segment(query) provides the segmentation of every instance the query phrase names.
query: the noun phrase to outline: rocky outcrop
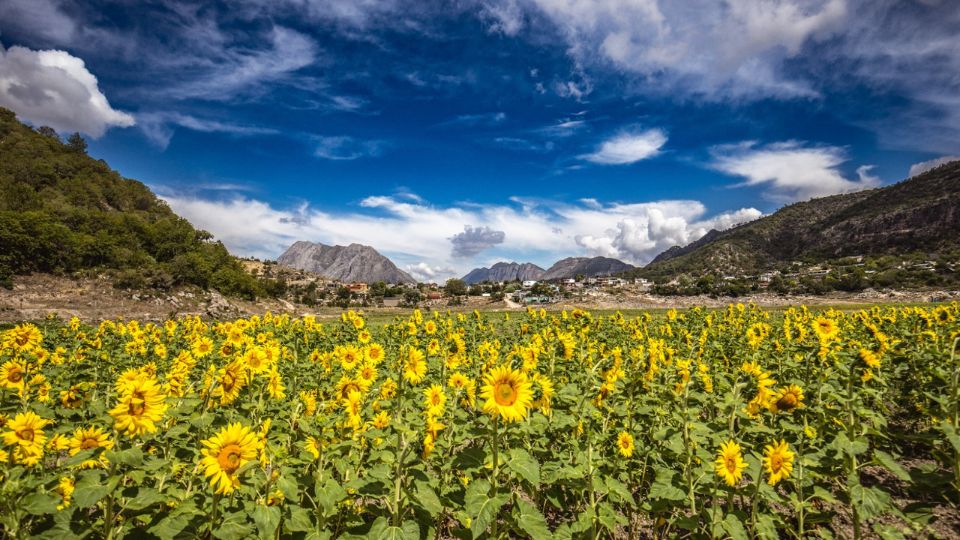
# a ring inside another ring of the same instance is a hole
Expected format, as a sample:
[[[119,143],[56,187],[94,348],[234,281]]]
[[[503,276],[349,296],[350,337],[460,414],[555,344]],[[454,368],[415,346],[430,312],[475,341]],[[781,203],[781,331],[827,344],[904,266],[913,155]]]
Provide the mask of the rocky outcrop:
[[[416,283],[415,279],[405,272],[396,267],[394,263],[371,247],[355,243],[347,246],[331,246],[305,241],[297,241],[278,258],[278,263],[294,268],[311,272],[346,283],[353,282],[373,283],[379,281],[390,283]]]
[[[495,282],[501,282],[535,280],[539,280],[545,270],[532,263],[499,262],[490,267],[477,268],[468,273],[463,279],[467,284],[474,284],[486,281]]]
[[[541,276],[542,280],[573,278],[579,275],[590,277],[603,276],[617,274],[634,268],[633,266],[616,259],[601,257],[588,258],[584,257],[569,257],[557,262]]]

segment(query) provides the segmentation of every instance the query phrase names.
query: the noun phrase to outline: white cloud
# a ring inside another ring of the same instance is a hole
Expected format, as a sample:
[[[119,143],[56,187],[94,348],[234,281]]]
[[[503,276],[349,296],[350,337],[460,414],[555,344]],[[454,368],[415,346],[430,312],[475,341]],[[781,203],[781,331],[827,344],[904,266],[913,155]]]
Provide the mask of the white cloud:
[[[380,155],[386,146],[386,142],[373,140],[369,141],[360,140],[346,136],[315,136],[316,146],[314,153],[317,157],[333,160],[353,160],[364,157],[374,157]]]
[[[30,35],[41,37],[62,45],[70,43],[77,34],[77,26],[74,21],[60,10],[60,2],[53,0],[4,0],[0,5],[0,21],[8,22],[18,29]]]
[[[844,149],[832,146],[809,146],[796,141],[788,141],[760,146],[753,142],[715,147],[712,151],[714,159],[711,165],[716,170],[746,179],[741,185],[766,187],[765,194],[769,199],[780,202],[794,201],[835,194],[852,192],[879,186],[880,182],[878,178],[869,174],[870,166],[862,166],[857,169],[858,180],[846,179],[838,168],[847,158]]]
[[[667,135],[660,129],[650,129],[645,131],[621,133],[605,141],[592,153],[580,157],[583,159],[597,164],[618,165],[629,164],[656,156],[661,148],[667,141]]]
[[[909,170],[908,177],[914,177],[942,165],[955,161],[960,161],[960,156],[944,156],[930,160],[921,162],[911,165]]]
[[[485,250],[493,247],[504,242],[506,234],[502,231],[497,231],[485,226],[472,227],[466,224],[463,231],[450,238],[452,249],[451,253],[453,257],[471,257]]]
[[[258,91],[263,84],[282,82],[293,72],[310,65],[316,60],[318,53],[317,45],[310,37],[294,30],[280,26],[274,26],[266,37],[269,44],[268,48],[256,49],[232,48],[221,42],[224,38],[217,29],[200,29],[196,32],[203,47],[213,49],[193,57],[184,58],[190,65],[184,66],[178,76],[184,77],[184,82],[163,89],[158,93],[178,99],[203,99],[221,101],[232,99],[239,93]]]
[[[653,0],[530,0],[535,10],[544,15],[558,28],[568,44],[569,54],[581,65],[609,64],[618,69],[643,75],[645,88],[666,91],[677,89],[713,97],[813,95],[813,91],[800,82],[791,80],[781,72],[784,61],[797,55],[808,40],[826,37],[841,28],[849,12],[846,0],[743,0],[684,2],[660,2]]]
[[[196,131],[210,133],[224,133],[239,136],[268,135],[279,134],[276,129],[244,125],[216,120],[199,118],[191,115],[186,115],[174,112],[153,112],[137,114],[138,125],[150,141],[163,150],[168,146],[177,126]]]
[[[97,78],[88,71],[83,61],[63,51],[51,50],[36,51],[17,46],[5,50],[0,45],[0,105],[10,108],[21,118],[35,125],[47,125],[61,132],[81,131],[95,138],[103,135],[107,129],[114,126],[127,127],[135,124],[134,117],[127,113],[113,109],[99,88]]]
[[[448,279],[459,275],[454,269],[448,267],[436,268],[422,261],[415,264],[407,264],[404,269],[415,279],[422,282],[430,282],[443,283]]]
[[[274,259],[297,239],[344,245],[355,242],[372,246],[393,259],[401,268],[411,264],[415,271],[446,269],[460,276],[486,260],[520,258],[546,267],[562,257],[578,255],[602,255],[616,257],[634,264],[644,264],[671,245],[689,243],[713,228],[724,228],[760,216],[759,210],[750,209],[710,216],[701,202],[681,200],[631,204],[608,203],[592,200],[585,203],[565,203],[516,199],[506,204],[476,204],[436,207],[418,198],[402,196],[371,196],[361,201],[359,207],[335,212],[321,211],[305,204],[285,210],[236,193],[225,199],[203,199],[194,194],[163,196],[175,211],[198,227],[211,232],[235,254]],[[464,223],[473,223],[475,228],[503,233],[503,240],[471,257],[453,257],[449,240],[464,231]]]

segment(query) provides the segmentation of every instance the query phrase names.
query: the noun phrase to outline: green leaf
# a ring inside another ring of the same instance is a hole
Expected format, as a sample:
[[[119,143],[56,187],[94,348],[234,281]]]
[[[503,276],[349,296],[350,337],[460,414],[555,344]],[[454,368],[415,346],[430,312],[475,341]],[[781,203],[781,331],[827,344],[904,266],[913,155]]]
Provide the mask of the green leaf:
[[[679,474],[669,469],[663,468],[657,468],[655,480],[651,486],[649,496],[652,499],[658,499],[672,501],[680,501],[685,500],[686,496],[683,490],[676,486],[680,485],[679,478]]]
[[[886,492],[872,487],[865,487],[859,484],[855,484],[849,487],[851,502],[856,509],[858,510],[861,520],[865,520],[870,519],[891,510],[891,498]]]
[[[500,509],[507,500],[509,496],[496,492],[491,498],[489,494],[491,490],[490,482],[483,480],[476,480],[470,484],[466,492],[464,508],[471,517],[471,530],[475,539],[481,536],[486,530],[489,524],[495,520]]]
[[[727,514],[721,524],[722,528],[729,536],[732,540],[748,540],[750,538],[739,517],[733,514]]]
[[[178,537],[182,537],[182,533],[187,528],[194,517],[203,513],[194,507],[186,505],[191,503],[185,503],[180,506],[173,512],[160,520],[147,531],[163,540],[173,540]]]
[[[91,449],[83,450],[72,456],[63,462],[63,467],[74,467],[78,466],[85,461],[93,458],[96,453],[100,451],[99,447]]]
[[[52,514],[57,511],[57,507],[61,500],[61,498],[55,495],[47,493],[31,493],[20,499],[18,506],[29,514],[36,515]]]
[[[299,488],[296,482],[290,479],[286,476],[281,476],[276,483],[277,488],[281,491],[287,500],[299,500]]]
[[[390,525],[386,517],[381,516],[375,520],[366,538],[377,540],[418,540],[420,536],[420,527],[416,522],[410,521],[403,522],[400,527]]]
[[[875,459],[885,468],[893,474],[899,479],[903,481],[910,481],[910,477],[909,472],[890,455],[877,449],[874,453]]]
[[[531,484],[535,487],[539,487],[540,481],[540,467],[538,461],[526,451],[522,449],[516,448],[510,451],[511,458],[507,466],[520,477]]]
[[[534,540],[551,540],[553,536],[549,529],[545,519],[541,512],[532,503],[519,498],[516,508],[519,515],[516,518],[518,527]]]
[[[149,507],[166,501],[166,497],[154,488],[142,487],[137,490],[135,495],[129,498],[125,505],[125,508],[136,511],[142,510]]]
[[[766,540],[778,540],[780,537],[773,517],[767,514],[762,514],[758,516],[756,524],[756,533],[757,537]]]
[[[111,462],[120,465],[124,465],[132,468],[139,467],[143,461],[143,451],[138,447],[134,447],[119,451],[113,450],[105,452],[105,457]]]
[[[883,524],[876,524],[873,528],[874,532],[883,540],[903,540],[906,538],[903,532],[899,529],[891,525]]]
[[[613,477],[608,476],[604,478],[604,483],[609,491],[612,500],[626,503],[632,507],[636,504],[632,494],[625,484]]]
[[[95,504],[109,493],[109,488],[101,483],[99,474],[89,474],[82,477],[76,482],[73,497],[73,504],[79,508],[89,508]]]
[[[335,514],[337,505],[349,495],[337,481],[331,478],[327,478],[322,485],[319,482],[315,489],[316,500],[323,510],[325,515],[329,516]]]
[[[269,539],[273,537],[281,519],[281,513],[279,508],[257,504],[251,513],[254,522],[262,539]]]
[[[443,511],[443,506],[432,487],[427,482],[421,481],[416,481],[414,496],[417,501],[433,518]]]
[[[222,540],[238,540],[248,538],[251,534],[253,532],[251,527],[245,523],[233,520],[229,521],[225,521],[217,528],[212,532],[213,536]]]
[[[285,527],[288,532],[308,532],[314,530],[314,524],[311,518],[310,512],[306,509],[295,505],[289,505],[290,517],[285,522]]]

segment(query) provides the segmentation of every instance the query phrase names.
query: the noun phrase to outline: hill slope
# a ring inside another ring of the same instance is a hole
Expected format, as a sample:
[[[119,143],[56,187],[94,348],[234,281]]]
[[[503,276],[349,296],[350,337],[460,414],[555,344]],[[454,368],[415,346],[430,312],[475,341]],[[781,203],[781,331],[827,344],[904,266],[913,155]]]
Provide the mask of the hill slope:
[[[541,276],[542,280],[573,278],[579,275],[590,277],[617,274],[633,269],[633,266],[616,259],[604,257],[569,257],[556,262]]]
[[[373,283],[379,281],[390,283],[417,283],[410,275],[397,268],[390,260],[379,253],[372,247],[354,243],[347,246],[332,246],[304,241],[297,241],[278,258],[279,263],[295,268],[312,272],[344,282],[360,282]]]
[[[13,112],[0,107],[0,278],[9,285],[10,276],[35,272],[66,273],[88,270],[112,272],[125,285],[165,287],[187,284],[216,288],[226,293],[250,296],[257,294],[257,283],[219,242],[213,242],[210,234],[196,229],[188,222],[175,214],[142,183],[124,178],[102,161],[91,158],[85,152],[85,145],[78,135],[65,145],[49,127],[36,131],[18,121]]]
[[[462,278],[468,284],[474,284],[486,281],[495,282],[501,282],[533,280],[539,280],[545,271],[537,265],[531,263],[499,262],[488,268],[475,268]]]
[[[710,273],[745,274],[772,269],[791,261],[816,262],[857,255],[900,255],[918,251],[930,253],[960,248],[960,162],[953,162],[891,186],[854,193],[831,196],[789,205],[766,217],[722,232],[712,231],[699,240],[683,248],[676,246],[658,256],[651,264],[633,273],[649,277]]]

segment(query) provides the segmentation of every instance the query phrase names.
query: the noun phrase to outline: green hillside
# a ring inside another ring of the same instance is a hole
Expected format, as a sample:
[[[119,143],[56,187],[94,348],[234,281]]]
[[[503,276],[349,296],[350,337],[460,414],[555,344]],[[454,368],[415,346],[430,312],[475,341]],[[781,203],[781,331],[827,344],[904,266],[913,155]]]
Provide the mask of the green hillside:
[[[85,271],[109,273],[119,286],[164,288],[189,284],[216,289],[228,294],[251,297],[261,292],[259,284],[222,245],[175,214],[142,183],[122,177],[101,160],[95,160],[86,154],[84,141],[76,134],[65,143],[49,128],[34,130],[18,121],[12,111],[0,107],[0,282],[9,286],[11,276],[36,272],[64,274]]]
[[[872,283],[866,278],[865,286],[899,285],[889,271],[912,265],[934,274],[920,280],[929,285],[951,285],[955,280],[937,278],[937,273],[948,275],[960,255],[960,162],[953,162],[891,186],[854,193],[831,196],[789,205],[766,217],[722,232],[712,231],[703,238],[685,247],[673,247],[630,275],[663,281],[684,276],[695,280],[708,275],[749,276],[765,272],[797,273],[797,268],[820,266],[830,269],[846,265],[844,259],[857,257],[863,273],[883,278],[884,282]],[[908,286],[918,283],[899,283]]]

